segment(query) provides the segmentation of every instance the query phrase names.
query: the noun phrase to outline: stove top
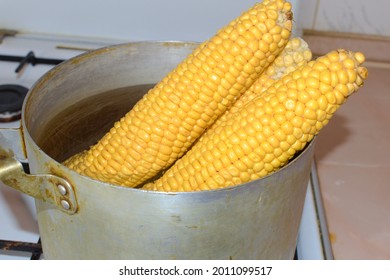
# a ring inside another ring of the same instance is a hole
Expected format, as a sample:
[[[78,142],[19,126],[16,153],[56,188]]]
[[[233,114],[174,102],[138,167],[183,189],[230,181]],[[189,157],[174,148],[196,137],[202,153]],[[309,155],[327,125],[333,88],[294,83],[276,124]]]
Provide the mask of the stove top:
[[[0,44],[0,87],[6,85],[18,88],[31,88],[36,81],[56,64],[89,50],[125,42],[109,40],[97,40],[86,38],[61,37],[53,35],[21,34],[15,34],[14,36],[4,37]],[[33,259],[43,259],[39,238],[39,232],[33,198],[18,192],[0,183],[0,260]],[[328,236],[325,214],[322,205],[315,164],[313,164],[301,223],[296,252],[296,259],[329,259],[333,258]],[[18,119],[11,119],[6,122],[0,122],[0,129],[17,128],[21,125]],[[4,114],[14,114],[4,109]],[[0,145],[2,140],[0,135]]]

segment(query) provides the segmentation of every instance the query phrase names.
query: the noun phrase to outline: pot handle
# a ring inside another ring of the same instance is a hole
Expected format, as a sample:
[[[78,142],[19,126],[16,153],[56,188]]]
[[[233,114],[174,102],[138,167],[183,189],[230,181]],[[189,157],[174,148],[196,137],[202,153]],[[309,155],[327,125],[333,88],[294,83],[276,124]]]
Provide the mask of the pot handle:
[[[70,183],[65,179],[55,175],[49,174],[39,174],[33,175],[25,173],[22,165],[19,161],[15,159],[13,152],[7,151],[0,147],[0,181],[9,186],[21,192],[40,200],[53,204],[59,209],[69,214],[75,214],[77,211],[77,203],[74,191]]]

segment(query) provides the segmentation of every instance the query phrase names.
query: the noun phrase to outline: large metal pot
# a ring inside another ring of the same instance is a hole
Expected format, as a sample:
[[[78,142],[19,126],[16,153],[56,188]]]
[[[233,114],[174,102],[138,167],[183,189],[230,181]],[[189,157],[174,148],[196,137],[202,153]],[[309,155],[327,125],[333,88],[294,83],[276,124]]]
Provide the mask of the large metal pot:
[[[37,215],[45,259],[293,259],[313,154],[313,143],[285,167],[269,176],[249,183],[220,190],[183,193],[170,193],[146,191],[107,184],[79,175],[60,164],[65,158],[91,145],[151,87],[191,52],[198,45],[193,43],[165,42],[140,42],[108,47],[83,54],[65,62],[54,68],[41,78],[28,93],[22,111],[22,127],[17,130],[1,130],[0,177],[4,183],[23,192],[35,197]],[[20,163],[27,157],[32,176],[25,174]]]

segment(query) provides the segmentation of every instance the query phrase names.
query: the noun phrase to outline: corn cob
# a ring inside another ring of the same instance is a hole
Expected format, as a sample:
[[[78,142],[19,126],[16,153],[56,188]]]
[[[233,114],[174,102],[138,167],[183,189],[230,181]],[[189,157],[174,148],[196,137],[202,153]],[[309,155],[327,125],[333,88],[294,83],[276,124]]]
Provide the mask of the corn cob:
[[[289,40],[285,48],[268,68],[261,75],[244,94],[242,94],[234,104],[228,109],[212,124],[208,130],[209,131],[216,127],[221,123],[227,120],[231,115],[236,113],[248,102],[265,91],[270,86],[277,80],[308,62],[312,59],[312,54],[307,43],[302,38],[296,37]]]
[[[283,166],[315,136],[329,120],[340,105],[344,103],[350,95],[361,87],[368,73],[365,67],[360,66],[364,59],[364,54],[337,50],[310,62],[280,79],[267,89],[267,93],[250,101],[235,115],[203,137],[180,159],[158,179],[154,182],[145,185],[143,189],[162,191],[193,191],[215,189],[236,185],[260,178],[274,171]]]
[[[265,0],[257,4],[219,31],[212,38],[201,45],[152,89],[96,144],[88,150],[74,156],[64,162],[66,166],[81,174],[106,182],[130,187],[134,187],[147,180],[169,166],[178,158],[182,156],[193,143],[215,119],[221,115],[231,103],[241,95],[268,66],[287,44],[291,31],[292,21],[291,4],[282,0]]]

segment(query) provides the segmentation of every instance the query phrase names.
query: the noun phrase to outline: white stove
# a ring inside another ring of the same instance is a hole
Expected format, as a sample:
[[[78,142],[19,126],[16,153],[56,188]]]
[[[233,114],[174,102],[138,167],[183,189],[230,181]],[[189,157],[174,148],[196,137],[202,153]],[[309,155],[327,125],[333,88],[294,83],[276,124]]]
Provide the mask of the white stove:
[[[0,44],[0,85],[17,85],[29,88],[43,75],[61,60],[65,60],[80,54],[88,50],[124,42],[117,40],[97,40],[81,38],[63,37],[52,35],[22,34],[16,34],[12,36],[4,36]],[[34,200],[30,197],[14,190],[0,182],[0,260],[9,260],[43,258],[38,254],[30,253],[39,247],[39,231],[36,218]],[[323,209],[316,173],[315,164],[313,166],[304,209],[297,246],[297,259],[332,259],[332,253],[328,237],[325,215]],[[0,129],[19,127],[21,121],[12,121],[10,122],[0,122]],[[22,60],[27,60],[25,64],[20,64]],[[25,57],[29,54],[29,58]]]

